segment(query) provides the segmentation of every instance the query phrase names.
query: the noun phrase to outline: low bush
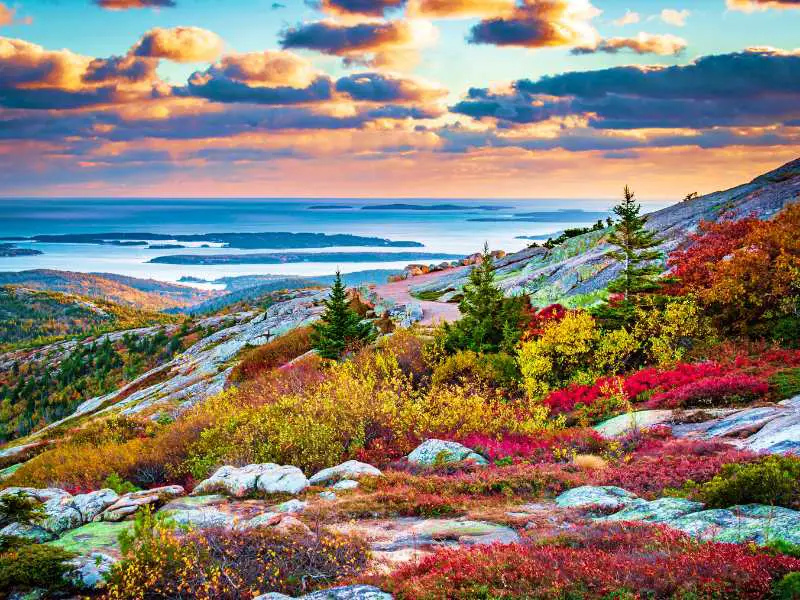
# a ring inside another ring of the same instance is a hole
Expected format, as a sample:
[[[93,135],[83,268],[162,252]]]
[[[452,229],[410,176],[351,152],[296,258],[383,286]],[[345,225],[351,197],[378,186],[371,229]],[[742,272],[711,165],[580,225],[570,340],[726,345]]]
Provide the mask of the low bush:
[[[685,534],[663,527],[625,523],[590,527],[542,542],[442,550],[416,563],[409,564],[378,580],[379,584],[402,600],[452,600],[514,598],[607,600],[613,598],[691,598],[695,600],[738,599],[769,599],[776,583],[800,566],[800,560],[784,556],[773,556],[742,545],[694,542]]]
[[[534,462],[557,462],[561,456],[575,454],[600,454],[608,448],[608,442],[600,434],[591,429],[572,428],[559,431],[545,432],[534,436],[520,435],[507,435],[499,439],[481,434],[472,434],[458,440],[468,447],[472,448],[493,461],[507,459],[526,460]]]
[[[22,492],[16,493],[9,493],[0,497],[0,529],[10,523],[35,524],[44,519],[46,515],[42,505],[38,501]]]
[[[594,483],[598,485],[615,485],[647,498],[654,499],[663,495],[685,487],[688,483],[690,487],[710,481],[728,464],[734,462],[742,463],[756,459],[757,455],[732,449],[728,444],[721,442],[714,442],[675,440],[648,440],[641,448],[629,455],[628,460],[611,466],[600,473]]]
[[[780,371],[774,374],[769,381],[777,397],[781,400],[791,398],[800,394],[800,368],[793,368]]]
[[[68,591],[72,589],[71,576],[75,569],[66,562],[77,556],[60,548],[47,545],[34,544],[20,538],[0,537],[0,590],[6,593],[30,591],[34,589],[44,589],[48,595]]]
[[[775,455],[745,464],[732,463],[723,466],[718,474],[699,489],[698,494],[701,500],[713,508],[725,508],[730,506],[754,503],[795,508],[800,507],[800,457]]]
[[[333,583],[342,577],[359,575],[366,567],[368,556],[367,544],[359,538],[340,535],[321,530],[315,534],[301,531],[278,533],[268,528],[258,528],[242,531],[218,529],[185,532],[171,528],[170,523],[145,514],[137,520],[134,536],[123,540],[123,560],[113,568],[107,591],[108,600],[156,598],[179,598],[205,600],[238,600],[252,598],[263,593],[278,592],[296,596]]]
[[[311,335],[312,327],[299,327],[263,345],[248,350],[243,356],[241,362],[232,370],[231,379],[235,384],[254,379],[265,372],[281,366],[307,352],[312,349]]]
[[[480,385],[509,390],[516,390],[519,386],[519,372],[514,358],[505,353],[487,354],[481,354],[469,350],[457,352],[447,357],[436,365],[433,371],[431,382],[433,386],[450,385]]]
[[[745,404],[757,400],[766,398],[769,393],[769,384],[757,377],[743,374],[730,374],[724,376],[703,378],[684,385],[667,392],[656,394],[645,404],[649,408],[689,408],[693,407],[706,408]]]
[[[798,600],[800,597],[800,571],[795,571],[784,576],[781,580],[775,587],[775,591],[774,596],[776,600]]]

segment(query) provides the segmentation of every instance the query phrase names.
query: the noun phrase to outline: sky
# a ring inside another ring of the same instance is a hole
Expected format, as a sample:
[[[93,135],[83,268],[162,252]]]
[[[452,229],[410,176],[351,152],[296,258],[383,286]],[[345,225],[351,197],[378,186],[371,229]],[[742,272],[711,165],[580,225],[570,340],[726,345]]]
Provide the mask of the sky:
[[[800,0],[0,0],[0,197],[269,197],[614,198],[627,183],[648,199],[669,200],[731,187],[798,157],[800,134]]]

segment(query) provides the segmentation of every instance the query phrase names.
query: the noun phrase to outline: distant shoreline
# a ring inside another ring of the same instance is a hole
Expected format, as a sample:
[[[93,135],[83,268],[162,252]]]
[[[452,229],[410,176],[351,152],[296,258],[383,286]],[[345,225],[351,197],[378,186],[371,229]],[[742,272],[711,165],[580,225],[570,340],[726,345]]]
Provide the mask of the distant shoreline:
[[[409,252],[386,253],[380,252],[322,252],[320,253],[274,253],[231,255],[167,255],[154,258],[147,262],[155,264],[194,265],[257,264],[280,264],[310,262],[325,263],[409,261],[435,261],[462,259],[463,255]]]

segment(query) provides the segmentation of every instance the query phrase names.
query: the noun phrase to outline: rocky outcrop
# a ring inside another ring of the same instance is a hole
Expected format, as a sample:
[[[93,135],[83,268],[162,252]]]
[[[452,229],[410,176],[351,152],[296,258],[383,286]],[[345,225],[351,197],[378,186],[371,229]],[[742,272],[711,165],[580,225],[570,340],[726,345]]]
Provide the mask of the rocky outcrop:
[[[293,466],[282,466],[272,463],[248,465],[240,468],[229,466],[224,466],[219,469],[209,478],[198,484],[193,491],[191,495],[202,495],[219,492],[224,493],[232,497],[241,498],[260,492],[267,494],[282,493],[297,494],[309,486],[309,482],[301,470]]]
[[[145,506],[158,507],[171,499],[185,495],[185,489],[181,486],[175,485],[128,493],[120,497],[100,514],[95,517],[96,520],[111,521],[120,521],[128,518],[132,518],[139,509]]]
[[[551,249],[537,247],[510,254],[496,261],[496,274],[499,286],[509,295],[530,294],[535,305],[542,306],[582,294],[592,293],[604,289],[618,274],[620,265],[608,255],[613,248],[605,242],[606,231],[586,233]],[[665,253],[671,252],[693,232],[703,220],[716,221],[723,212],[740,218],[754,213],[762,219],[770,218],[785,206],[800,199],[800,158],[747,184],[678,203],[648,215],[647,227],[664,240],[660,248]],[[467,284],[470,268],[454,272],[443,272],[439,278],[431,278],[411,287],[413,293],[459,291]]]
[[[408,455],[408,461],[412,463],[427,466],[442,463],[450,463],[466,461],[481,465],[488,465],[488,460],[471,449],[456,442],[433,439],[428,439],[420,445]]]
[[[372,586],[362,585],[355,585],[353,586],[348,586],[333,588],[316,592],[299,597],[292,597],[278,593],[269,593],[254,598],[254,600],[392,600],[392,595],[384,592]]]
[[[597,521],[637,521],[663,524],[700,539],[737,543],[751,542],[764,544],[772,540],[781,540],[794,544],[800,543],[800,512],[785,508],[753,504],[720,509],[705,510],[702,503],[680,498],[665,497],[652,501],[646,501],[620,488],[583,486],[566,492],[556,498],[556,505],[567,508],[595,506],[619,510],[611,515],[595,517]]]
[[[0,497],[8,495],[17,494],[30,498],[32,501],[40,503],[44,511],[44,519],[35,526],[16,524],[9,525],[0,532],[3,535],[18,535],[39,541],[59,536],[65,531],[79,527],[91,521],[109,506],[118,500],[118,495],[110,489],[104,489],[85,494],[74,496],[63,490],[55,488],[44,489],[11,487],[0,491]]]
[[[313,475],[309,480],[310,485],[327,485],[343,479],[352,479],[356,480],[363,476],[382,476],[382,472],[372,465],[354,460],[351,460],[336,466],[324,469]]]
[[[697,410],[677,412],[669,410],[654,410],[640,411],[615,417],[596,426],[595,430],[607,437],[616,437],[627,433],[636,427],[643,429],[655,425],[671,426],[674,437],[726,441],[742,449],[755,452],[784,453],[800,451],[800,395],[773,405],[739,409],[725,409]],[[711,416],[714,418],[694,422],[698,415]]]

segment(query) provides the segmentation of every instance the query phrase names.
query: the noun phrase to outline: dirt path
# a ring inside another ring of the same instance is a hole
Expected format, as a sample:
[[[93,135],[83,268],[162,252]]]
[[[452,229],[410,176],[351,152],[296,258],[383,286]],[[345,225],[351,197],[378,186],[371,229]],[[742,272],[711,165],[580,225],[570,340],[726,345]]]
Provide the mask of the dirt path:
[[[457,267],[456,269],[440,272],[434,272],[398,281],[377,286],[374,290],[380,297],[393,301],[398,304],[407,304],[413,302],[420,304],[423,311],[423,318],[419,323],[423,325],[432,325],[442,321],[453,322],[460,318],[460,313],[457,304],[441,302],[419,300],[413,297],[410,292],[410,287],[436,280],[445,274],[450,275],[457,271],[466,269],[468,267]]]

